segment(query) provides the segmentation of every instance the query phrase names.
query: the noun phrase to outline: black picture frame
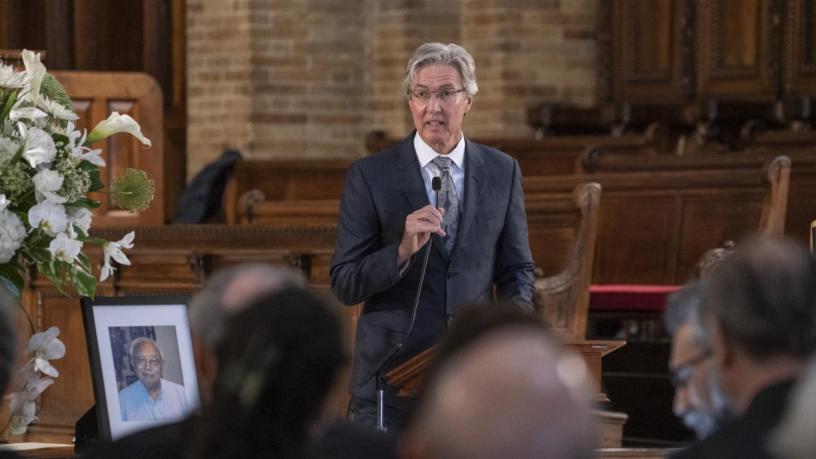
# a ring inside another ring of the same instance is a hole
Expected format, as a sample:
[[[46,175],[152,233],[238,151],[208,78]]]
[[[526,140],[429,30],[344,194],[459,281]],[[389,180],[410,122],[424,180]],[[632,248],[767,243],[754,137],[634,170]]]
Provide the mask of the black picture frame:
[[[150,296],[81,298],[81,305],[95,399],[99,441],[113,441],[129,434],[164,423],[174,422],[187,416],[199,406],[198,379],[187,312],[188,296]],[[140,378],[145,377],[144,368],[140,372],[130,358],[128,348],[135,339],[150,339],[162,353],[162,359],[158,365],[152,360],[140,367],[159,367],[164,400],[172,403],[161,405],[173,407],[149,412],[152,419],[132,414],[128,407],[134,406],[132,402],[126,402],[123,389],[135,389],[141,383]],[[133,419],[125,419],[129,414]],[[167,415],[171,410],[174,415]]]

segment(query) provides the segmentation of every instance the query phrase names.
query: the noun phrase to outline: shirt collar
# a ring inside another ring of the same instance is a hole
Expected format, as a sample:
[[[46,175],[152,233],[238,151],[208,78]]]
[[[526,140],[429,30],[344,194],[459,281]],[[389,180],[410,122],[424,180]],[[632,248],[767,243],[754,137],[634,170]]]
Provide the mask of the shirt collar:
[[[465,146],[464,135],[461,136],[458,143],[450,153],[446,155],[441,155],[426,143],[417,132],[414,137],[414,147],[421,167],[424,168],[430,162],[438,156],[445,156],[451,159],[452,162],[461,169],[464,170],[464,162]]]

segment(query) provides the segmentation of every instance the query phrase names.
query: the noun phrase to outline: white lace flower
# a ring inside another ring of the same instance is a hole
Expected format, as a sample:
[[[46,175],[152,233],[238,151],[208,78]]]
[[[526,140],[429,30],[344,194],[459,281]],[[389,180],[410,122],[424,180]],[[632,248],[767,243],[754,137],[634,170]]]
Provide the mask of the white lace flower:
[[[4,194],[0,194],[0,265],[10,261],[25,239],[27,234],[24,225],[18,216],[14,213],[6,209],[9,203]]]
[[[87,137],[87,144],[92,144],[98,141],[106,138],[114,134],[122,132],[128,133],[134,136],[145,146],[150,147],[152,142],[142,134],[139,124],[132,118],[128,115],[121,115],[117,112],[113,112],[107,119],[98,123]]]
[[[26,119],[34,121],[48,116],[45,112],[35,107],[23,107],[14,109],[9,112],[9,118],[15,122],[21,119]]]
[[[92,222],[93,213],[89,209],[80,207],[70,207],[66,209],[68,218],[70,223],[86,234],[88,233]]]
[[[23,87],[25,83],[25,76],[22,72],[18,72],[11,66],[0,63],[0,88],[7,89],[18,89]]]
[[[53,258],[71,264],[75,261],[81,250],[83,243],[80,241],[70,237],[65,233],[59,233],[51,242],[49,245],[49,250]]]
[[[23,153],[23,157],[28,161],[32,168],[37,168],[38,165],[52,162],[56,155],[56,147],[52,138],[48,133],[36,127],[28,128],[27,136]]]
[[[34,354],[34,370],[45,374],[52,377],[57,377],[60,373],[50,364],[49,360],[64,358],[65,352],[65,345],[57,337],[60,332],[59,327],[51,327],[44,332],[35,333],[30,339],[28,345],[28,350]],[[35,395],[39,396],[39,392]],[[27,382],[26,386],[30,385]]]
[[[48,98],[43,96],[38,103],[38,107],[52,116],[59,119],[69,121],[74,121],[79,118],[77,114],[61,105],[61,104]]]
[[[27,85],[29,90],[26,95],[26,99],[36,105],[40,96],[40,89],[46,73],[46,68],[41,62],[39,53],[35,53],[29,50],[23,50],[21,56],[26,70],[25,73],[25,77],[27,81]]]
[[[126,255],[123,253],[122,249],[131,249],[133,246],[133,241],[136,233],[132,231],[125,235],[122,239],[116,242],[108,242],[103,246],[104,258],[104,263],[100,272],[100,281],[104,281],[112,274],[115,269],[111,266],[110,261],[111,258],[123,265],[130,265],[130,262]]]
[[[56,193],[61,189],[64,181],[64,177],[59,172],[48,169],[44,169],[37,173],[32,179],[35,189],[35,197],[38,203],[47,200],[57,203],[64,203],[67,199]]]
[[[61,204],[46,200],[30,208],[28,214],[29,225],[33,228],[38,228],[52,236],[65,231],[68,221],[65,209]]]

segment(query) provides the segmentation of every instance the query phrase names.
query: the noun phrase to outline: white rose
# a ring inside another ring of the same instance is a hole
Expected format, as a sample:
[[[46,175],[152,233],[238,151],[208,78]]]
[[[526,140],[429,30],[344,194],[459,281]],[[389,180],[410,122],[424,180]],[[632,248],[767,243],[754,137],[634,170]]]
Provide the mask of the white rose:
[[[35,189],[35,196],[38,203],[46,200],[50,200],[57,203],[63,203],[67,199],[57,194],[64,182],[64,177],[56,171],[48,169],[44,169],[36,174],[32,179]]]

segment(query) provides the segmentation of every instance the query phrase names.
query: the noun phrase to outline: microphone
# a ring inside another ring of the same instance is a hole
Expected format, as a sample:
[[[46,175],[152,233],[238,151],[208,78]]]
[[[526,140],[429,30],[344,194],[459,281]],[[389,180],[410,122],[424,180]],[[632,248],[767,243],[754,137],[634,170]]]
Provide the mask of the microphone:
[[[387,429],[384,422],[384,393],[382,372],[384,368],[401,350],[408,340],[413,330],[417,313],[423,285],[429,259],[432,236],[429,235],[429,238],[425,245],[425,254],[421,270],[410,321],[409,326],[402,340],[397,343],[377,368],[373,375],[377,377],[377,422],[376,429],[385,432]],[[438,209],[439,197],[439,192],[441,189],[441,178],[437,176],[432,178],[432,189],[435,195],[435,201],[434,206]]]

